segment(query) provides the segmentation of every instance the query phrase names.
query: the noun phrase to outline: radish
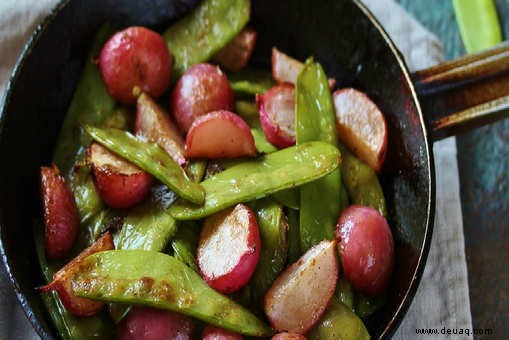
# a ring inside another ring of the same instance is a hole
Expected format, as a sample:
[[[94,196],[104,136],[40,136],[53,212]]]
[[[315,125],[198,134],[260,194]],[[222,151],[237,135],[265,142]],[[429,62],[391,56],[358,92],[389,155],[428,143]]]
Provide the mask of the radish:
[[[200,117],[192,125],[186,138],[186,157],[191,158],[206,158],[210,159],[223,158],[234,158],[244,156],[256,156],[256,149],[253,136],[249,127],[245,121],[237,115],[228,111],[216,111]]]
[[[88,147],[88,162],[93,166],[94,181],[102,200],[109,206],[113,208],[129,208],[139,203],[145,199],[149,191],[153,179],[151,175],[145,172],[129,162],[113,153],[99,144],[94,142]]]
[[[279,331],[285,331],[293,333],[304,334],[317,322],[325,311],[333,295],[338,277],[338,267],[335,250],[337,242],[324,240],[311,248],[296,262],[285,269],[276,279],[265,295],[264,304],[264,310],[273,328]]]
[[[304,335],[300,334],[293,333],[289,333],[283,332],[285,333],[279,333],[275,335],[270,339],[273,340],[306,340],[306,338]]]
[[[246,66],[254,50],[257,36],[257,32],[252,28],[248,27],[243,30],[229,43],[218,52],[212,59],[228,71],[238,71]]]
[[[246,206],[238,203],[236,206],[211,216],[205,219],[198,244],[197,259],[202,276],[211,287],[223,293],[233,293],[247,284],[255,269],[258,262],[260,251],[260,235],[255,214]]]
[[[208,325],[210,326],[205,327],[205,328],[202,333],[202,340],[242,340],[243,336],[237,333],[221,328],[214,326]]]

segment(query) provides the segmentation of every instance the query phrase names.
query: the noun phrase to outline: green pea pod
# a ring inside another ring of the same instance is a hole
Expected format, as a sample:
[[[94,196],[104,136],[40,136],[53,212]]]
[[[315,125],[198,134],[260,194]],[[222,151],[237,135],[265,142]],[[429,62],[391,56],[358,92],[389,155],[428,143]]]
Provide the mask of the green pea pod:
[[[181,197],[195,203],[199,204],[203,203],[204,197],[204,192],[200,185],[190,180],[183,169],[162,149],[156,144],[147,142],[140,139],[125,131],[111,128],[105,129],[96,128],[88,125],[84,127],[88,134],[96,141],[113,152],[126,159],[152,175],[166,185]]]
[[[174,257],[182,262],[195,271],[199,272],[195,255],[196,253],[199,235],[199,230],[196,224],[191,222],[189,223],[182,222],[182,224],[179,228],[174,238],[171,243],[172,248],[174,253]]]
[[[266,154],[271,153],[277,151],[277,148],[272,145],[266,138],[265,135],[261,129],[253,128],[251,128],[251,132],[253,136],[255,142],[255,146],[258,152]]]
[[[342,178],[352,204],[367,206],[371,207],[377,210],[385,217],[387,217],[387,212],[385,200],[381,185],[375,172],[368,166],[353,155],[344,145],[340,144],[339,146],[343,159],[341,166]]]
[[[262,251],[255,271],[248,284],[241,293],[245,297],[242,301],[254,307],[258,310],[262,310],[264,295],[278,275],[284,269],[288,253],[288,237],[289,225],[282,206],[270,199],[263,199],[251,203],[250,206],[256,213],[260,234]]]
[[[211,288],[206,283],[197,273],[181,262],[170,256],[163,253],[139,250],[118,250],[97,253],[86,258],[83,263],[81,272],[75,275],[72,280],[73,291],[78,296],[110,302],[126,303],[136,305],[145,305],[175,311],[198,319],[214,325],[247,335],[263,336],[272,335],[272,330],[247,310]]]
[[[247,119],[253,118],[258,119],[259,115],[259,111],[257,106],[253,101],[243,100],[239,100],[235,101],[235,113],[236,113],[242,117],[242,118]]]
[[[341,185],[340,192],[340,212],[347,208],[349,205],[349,199],[348,194],[346,190],[345,185]]]
[[[299,218],[299,211],[291,209],[287,209],[287,213],[289,228],[290,228],[289,233],[289,241],[288,262],[293,263],[297,261],[301,257],[302,253],[300,246]]]
[[[384,305],[386,301],[386,296],[382,295],[375,298],[370,298],[360,293],[356,293],[354,299],[354,311],[359,317],[364,318],[368,317],[374,313]]]
[[[114,338],[114,326],[109,320],[104,313],[89,317],[77,317],[68,312],[61,302],[56,291],[49,293],[42,293],[41,296],[44,304],[50,316],[54,323],[60,337],[65,340],[84,339],[88,339],[93,337],[97,339],[110,339]],[[44,245],[44,225],[40,222],[35,222],[33,230],[37,255],[46,282],[51,282],[53,274],[59,267],[48,263],[46,259]]]
[[[310,332],[306,335],[309,340],[335,339],[356,340],[366,340],[371,338],[365,326],[360,318],[347,307],[333,299],[330,303],[326,312],[317,325],[314,326]]]
[[[289,189],[275,193],[272,195],[274,199],[278,201],[278,202],[291,209],[298,210],[299,210],[300,206],[300,189],[298,188],[291,188],[293,189]]]
[[[243,162],[205,180],[201,184],[205,191],[205,201],[203,205],[198,205],[180,200],[171,206],[169,210],[172,216],[178,220],[189,220],[203,218],[237,203],[247,202],[264,197],[278,191],[294,187],[320,178],[335,170],[339,166],[340,156],[338,149],[328,144],[321,142],[312,142],[288,148],[266,155],[260,159]]]
[[[327,76],[319,64],[310,59],[305,64],[297,79],[295,88],[296,108],[296,139],[297,145],[311,141],[322,141],[336,147],[338,143],[335,122],[335,116],[331,93],[328,86]],[[336,170],[324,177],[300,188],[300,228],[301,250],[305,251],[320,241],[333,238],[335,226],[340,212],[340,198],[341,176],[340,169]]]
[[[204,177],[207,166],[207,161],[203,160],[191,160],[187,168],[187,173],[190,179],[195,182],[199,183],[203,178]]]
[[[341,276],[338,280],[335,293],[339,301],[340,302],[352,310],[354,309],[354,294],[352,290],[351,284],[348,281],[344,276]]]
[[[209,60],[213,55],[226,45],[242,30],[249,20],[250,14],[250,0],[204,0],[188,15],[177,22],[164,32],[163,36],[173,57],[172,77],[178,78],[190,67],[195,64]]]
[[[275,85],[275,83],[270,72],[263,70],[246,68],[236,72],[228,74],[228,78],[232,89],[238,96],[248,95],[252,96],[256,94],[262,94],[266,93],[269,89]]]

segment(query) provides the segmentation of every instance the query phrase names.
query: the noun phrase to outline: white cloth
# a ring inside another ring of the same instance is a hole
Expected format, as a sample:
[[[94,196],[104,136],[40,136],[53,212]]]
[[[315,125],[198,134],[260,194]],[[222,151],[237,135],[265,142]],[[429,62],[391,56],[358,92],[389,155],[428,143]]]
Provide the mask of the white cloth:
[[[453,137],[435,144],[434,151],[436,166],[437,191],[436,218],[432,244],[423,278],[411,307],[396,334],[395,339],[419,339],[415,329],[430,328],[472,329],[461,212],[458,173],[456,157],[456,145]],[[425,29],[392,0],[364,0],[385,27],[405,57],[410,69],[414,70],[424,68],[441,61],[443,57],[442,50],[437,39]],[[0,94],[3,92],[11,70],[31,32],[57,1],[53,0],[6,0],[1,0],[0,8]],[[37,339],[37,336],[24,316],[8,283],[2,268],[0,274],[0,339]]]

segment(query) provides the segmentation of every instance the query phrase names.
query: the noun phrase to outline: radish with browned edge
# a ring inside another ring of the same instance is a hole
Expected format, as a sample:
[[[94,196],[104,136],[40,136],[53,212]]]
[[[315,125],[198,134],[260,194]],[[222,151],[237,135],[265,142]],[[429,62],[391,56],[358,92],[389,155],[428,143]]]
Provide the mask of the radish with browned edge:
[[[200,64],[196,64],[186,71],[176,84],[172,92],[170,104],[171,110],[177,124],[183,132],[187,132],[195,120],[199,117],[212,111],[223,110],[233,110],[234,100],[233,92],[226,76],[219,67],[205,63]]]
[[[256,41],[257,33],[253,28],[249,27],[244,29],[212,58],[212,59],[228,71],[238,71],[246,66],[254,50]]]
[[[92,165],[94,177],[94,181],[102,200],[109,206],[113,208],[129,208],[139,203],[144,200],[148,193],[153,179],[151,175],[113,153],[101,145],[94,142],[88,148],[88,162]]]
[[[378,173],[380,172],[386,156],[387,148],[388,134],[386,122],[384,116],[375,103],[371,101],[367,95],[357,90],[350,88],[335,91],[333,97],[338,134],[338,138],[344,142],[357,156]]]
[[[152,142],[156,143],[166,151],[178,164],[182,165],[186,163],[185,155],[185,143],[181,133],[176,125],[171,119],[169,114],[148,95],[144,93],[138,97],[137,104],[137,108],[135,126],[135,135],[143,137]]]
[[[305,340],[307,339],[304,335],[295,333],[291,333],[283,332],[284,333],[279,333],[275,335],[270,339],[272,340]]]
[[[279,149],[295,145],[295,93],[294,86],[290,84],[282,84],[272,87],[266,94],[256,94],[256,100],[259,110],[261,126],[268,141]]]
[[[279,331],[285,331],[293,333],[304,334],[317,322],[325,311],[333,295],[338,277],[338,264],[336,258],[336,242],[324,240],[311,248],[296,262],[285,269],[276,279],[265,295],[264,304],[264,310],[273,328]]]
[[[167,89],[170,83],[170,76],[171,56],[167,46],[160,34],[143,27],[130,27],[113,35],[106,43],[101,51],[99,58],[99,64],[102,78],[109,93],[116,99],[125,104],[131,104],[136,102],[136,95],[134,90],[136,87],[156,98],[162,95]]]
[[[243,336],[242,335],[222,328],[210,325],[209,325],[203,330],[202,335],[202,340],[242,340]]]
[[[117,340],[189,340],[193,339],[194,325],[192,319],[177,313],[165,310],[148,307],[134,307],[117,327]]]
[[[64,178],[60,173],[55,164],[51,167],[40,167],[40,188],[41,192],[45,227],[45,245],[46,255],[48,259],[56,259],[65,257],[71,250],[76,240],[79,229],[79,216],[74,196],[67,184]]]
[[[198,118],[192,125],[186,137],[186,157],[191,158],[206,158],[210,159],[225,158],[233,158],[245,156],[255,156],[257,152],[255,145],[254,138],[248,125],[241,117],[231,112],[225,110],[212,112]]]
[[[386,290],[389,284],[394,264],[394,243],[392,233],[387,222],[378,211],[370,207],[353,205],[343,211],[338,221],[336,233],[343,271],[345,276],[355,290],[371,297],[378,296]]]
[[[201,274],[209,286],[222,293],[233,293],[248,283],[257,265],[260,252],[260,234],[255,214],[246,205],[238,204],[236,206],[215,214],[205,219],[198,244],[197,259]]]
[[[53,281],[45,286],[38,288],[40,291],[45,292],[56,291],[58,294],[65,308],[71,313],[77,316],[90,316],[99,312],[105,305],[103,302],[92,300],[85,298],[78,297],[73,293],[71,280],[74,275],[75,274],[80,271],[80,267],[83,260],[90,255],[102,251],[110,250],[114,249],[113,239],[110,233],[107,232],[89,247],[84,250],[76,257],[53,275]]]

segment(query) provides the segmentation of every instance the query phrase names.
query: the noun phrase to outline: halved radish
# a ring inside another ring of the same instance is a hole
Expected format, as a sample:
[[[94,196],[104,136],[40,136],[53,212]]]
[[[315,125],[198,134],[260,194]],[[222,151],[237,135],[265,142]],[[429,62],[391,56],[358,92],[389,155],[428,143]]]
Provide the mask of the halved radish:
[[[181,165],[185,164],[186,160],[184,156],[185,150],[185,143],[181,133],[175,124],[171,119],[169,114],[152,99],[149,95],[143,93],[138,97],[137,104],[137,109],[135,125],[135,132],[137,136],[142,136],[151,141],[156,143],[164,149],[175,161]]]
[[[243,30],[231,41],[216,54],[212,59],[228,71],[238,71],[246,66],[254,50],[256,41],[257,33],[253,28],[249,27]]]
[[[152,176],[120,157],[110,151],[99,144],[94,142],[88,147],[88,162],[92,164],[95,184],[103,201],[109,206],[113,208],[129,208],[141,202],[148,194],[152,180]]]
[[[386,220],[378,211],[370,207],[352,205],[343,211],[338,221],[336,235],[344,274],[355,290],[372,297],[378,296],[385,291],[389,284],[394,264],[394,243],[392,233]]]
[[[202,335],[202,340],[242,340],[243,336],[240,334],[214,326],[209,325],[203,330]]]
[[[247,284],[255,269],[258,262],[260,251],[260,236],[256,216],[248,207],[242,204],[237,204],[236,206],[213,215],[205,219],[198,244],[197,259],[202,276],[211,287],[223,293],[231,293],[236,291]]]
[[[304,335],[295,333],[289,333],[283,332],[285,333],[279,333],[275,335],[270,339],[272,340],[306,340],[306,338]]]
[[[192,319],[180,314],[174,312],[148,307],[134,307],[117,327],[117,340],[153,340],[157,339],[166,340],[172,339],[177,340],[188,340],[193,339],[193,335],[194,327]]]
[[[233,110],[234,100],[233,92],[226,76],[218,66],[204,63],[194,65],[183,74],[176,84],[172,92],[170,104],[171,110],[177,124],[183,132],[188,132],[195,119],[212,111],[223,110]]]
[[[377,172],[380,172],[386,155],[387,147],[388,135],[386,122],[384,116],[377,106],[369,99],[367,95],[357,90],[350,88],[335,91],[333,95],[338,136],[357,156]]]
[[[79,229],[79,219],[78,212],[73,193],[67,185],[65,179],[61,175],[55,164],[51,167],[40,167],[40,186],[44,216],[45,230],[45,245],[46,255],[48,259],[64,258],[72,248],[76,240]]]
[[[271,324],[276,330],[302,334],[306,333],[319,319],[326,309],[335,289],[338,276],[338,265],[335,250],[336,242],[325,240],[311,248],[296,262],[289,266],[279,275],[265,295],[264,310]]]
[[[39,288],[38,289],[44,292],[56,291],[66,309],[71,313],[78,316],[90,316],[95,314],[101,310],[105,304],[102,302],[79,297],[75,296],[72,289],[72,278],[76,273],[80,271],[80,267],[83,260],[90,255],[99,252],[114,249],[113,239],[110,233],[107,232],[89,247],[84,250],[76,257],[53,275],[53,281],[47,285]]]
[[[211,159],[222,158],[234,158],[244,156],[256,156],[256,150],[253,136],[247,123],[234,113],[227,111],[215,111],[198,118],[192,125],[186,138],[186,156],[189,158],[207,158]]]
[[[304,65],[303,63],[291,57],[280,51],[274,47],[272,51],[272,75],[275,80],[280,83],[286,83],[295,84],[298,76]],[[336,81],[333,77],[328,79],[329,88],[332,90],[336,86]]]
[[[281,84],[273,87],[266,93],[262,95],[256,94],[256,100],[259,110],[261,126],[268,141],[279,149],[295,145],[295,93],[294,86],[290,84]]]

